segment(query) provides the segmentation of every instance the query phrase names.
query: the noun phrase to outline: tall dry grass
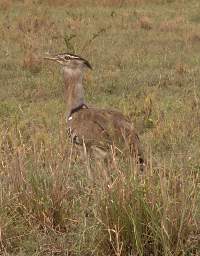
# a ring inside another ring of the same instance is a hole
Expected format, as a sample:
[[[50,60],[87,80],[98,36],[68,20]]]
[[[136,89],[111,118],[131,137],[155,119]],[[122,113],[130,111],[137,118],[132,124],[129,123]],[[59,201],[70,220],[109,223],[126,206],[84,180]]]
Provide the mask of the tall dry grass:
[[[198,87],[200,78],[198,57],[200,36],[198,1],[139,0],[129,1],[70,1],[58,0],[34,1],[26,0],[22,1],[2,0],[0,4],[0,31],[2,35],[0,57],[0,240],[0,255],[18,256],[27,255],[127,255],[178,255],[200,255],[200,224],[199,149],[200,143],[199,136],[200,96]],[[90,159],[86,162],[76,149],[67,140],[64,121],[65,108],[62,97],[60,74],[56,66],[43,63],[42,58],[46,53],[56,53],[64,51],[72,51],[82,55],[92,63],[94,71],[86,75],[85,81],[86,96],[89,103],[102,108],[116,108],[129,116],[138,128],[144,147],[148,164],[144,173],[140,174],[129,155],[121,158],[113,154],[110,163],[104,163]]]
[[[47,130],[42,136],[32,124],[21,128],[16,124],[14,129],[4,127],[1,131],[1,149],[0,153],[1,161],[0,171],[1,175],[1,198],[0,203],[1,215],[1,253],[6,255],[19,254],[21,248],[33,255],[41,254],[46,255],[159,255],[199,255],[199,197],[200,193],[199,182],[199,173],[194,170],[188,170],[159,168],[152,162],[151,153],[148,157],[148,165],[144,173],[140,173],[128,155],[125,162],[114,156],[109,165],[91,159],[88,165],[64,138],[65,134],[64,125],[61,124],[56,141]],[[38,241],[39,237],[44,238]]]

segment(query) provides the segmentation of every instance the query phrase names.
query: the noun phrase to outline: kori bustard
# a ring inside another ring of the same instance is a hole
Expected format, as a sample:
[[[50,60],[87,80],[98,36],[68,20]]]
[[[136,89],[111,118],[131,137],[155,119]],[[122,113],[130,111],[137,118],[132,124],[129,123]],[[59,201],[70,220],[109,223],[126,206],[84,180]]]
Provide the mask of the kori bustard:
[[[44,58],[46,59],[57,62],[62,65],[64,78],[64,84],[65,98],[67,106],[67,127],[69,134],[72,139],[73,143],[84,146],[88,152],[98,152],[103,155],[107,152],[109,148],[115,149],[117,151],[123,152],[128,149],[140,165],[144,165],[144,161],[142,155],[139,138],[133,126],[128,118],[118,111],[107,109],[100,109],[87,106],[84,97],[84,91],[82,82],[83,78],[83,72],[85,68],[92,68],[89,62],[81,57],[74,54],[64,53],[46,57]]]

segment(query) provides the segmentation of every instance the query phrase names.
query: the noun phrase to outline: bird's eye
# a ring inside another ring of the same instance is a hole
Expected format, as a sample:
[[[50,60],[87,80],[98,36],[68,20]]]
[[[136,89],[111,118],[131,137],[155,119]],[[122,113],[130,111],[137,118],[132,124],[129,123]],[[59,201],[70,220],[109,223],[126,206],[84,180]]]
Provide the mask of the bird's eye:
[[[64,58],[65,60],[69,60],[69,56],[65,56]]]

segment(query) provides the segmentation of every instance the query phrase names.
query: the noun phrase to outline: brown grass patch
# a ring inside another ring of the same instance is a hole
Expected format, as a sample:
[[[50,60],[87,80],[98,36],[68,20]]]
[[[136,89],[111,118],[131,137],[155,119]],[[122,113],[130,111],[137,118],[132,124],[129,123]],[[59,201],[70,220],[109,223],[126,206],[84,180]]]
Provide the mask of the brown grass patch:
[[[26,33],[36,33],[40,32],[40,31],[45,29],[46,30],[50,30],[54,24],[53,22],[50,22],[48,17],[45,16],[41,17],[33,16],[31,17],[24,17],[19,20],[18,24],[18,28],[21,32]]]
[[[89,0],[91,1],[85,0],[73,0],[75,1],[69,0],[56,0],[58,1],[52,0],[46,0],[47,3],[51,6],[59,6],[66,5],[70,7],[74,7],[86,5],[95,6],[93,5],[104,6],[119,6],[119,7],[124,5],[125,4],[129,3],[134,3],[134,4],[138,2],[139,1],[121,0],[100,0]]]
[[[151,30],[153,26],[152,20],[147,16],[141,16],[138,21],[138,24],[141,29],[147,30]]]
[[[183,17],[176,17],[175,19],[161,22],[160,27],[160,31],[165,32],[176,32],[182,29],[185,23],[185,21]]]
[[[134,5],[135,6],[139,6],[151,3],[154,4],[165,4],[165,1],[159,0],[72,0],[74,1],[70,0],[43,0],[45,1],[40,1],[40,5],[44,3],[54,7],[59,6],[65,6],[63,5],[70,7],[90,6],[95,6],[114,7],[118,7]],[[28,4],[32,4],[34,2],[30,0],[23,0],[30,3]],[[172,1],[174,0],[168,0],[168,2]]]
[[[11,5],[11,0],[1,0],[0,5],[0,9],[4,11],[8,11],[6,10],[10,9]]]
[[[40,59],[39,59],[37,55],[30,51],[31,52],[27,52],[24,57],[23,60],[22,66],[23,68],[28,70],[32,72],[33,73],[39,73],[41,69],[41,63],[42,63]]]
[[[188,68],[187,65],[181,62],[180,62],[176,64],[175,69],[178,74],[183,75],[181,74],[186,74],[188,72]]]
[[[200,41],[200,32],[196,31],[192,31],[194,32],[190,32],[188,37],[188,41],[192,43],[199,43]]]

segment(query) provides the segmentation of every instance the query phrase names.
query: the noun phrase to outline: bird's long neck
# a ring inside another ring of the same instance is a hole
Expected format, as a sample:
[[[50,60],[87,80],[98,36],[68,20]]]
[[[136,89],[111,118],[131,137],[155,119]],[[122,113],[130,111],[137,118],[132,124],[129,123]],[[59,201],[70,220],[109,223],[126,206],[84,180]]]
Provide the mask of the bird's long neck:
[[[64,67],[63,71],[64,73],[64,82],[65,98],[67,106],[67,117],[69,117],[74,110],[77,109],[82,106],[85,105],[84,96],[84,91],[82,83],[83,75],[82,70],[76,69],[69,69]]]

